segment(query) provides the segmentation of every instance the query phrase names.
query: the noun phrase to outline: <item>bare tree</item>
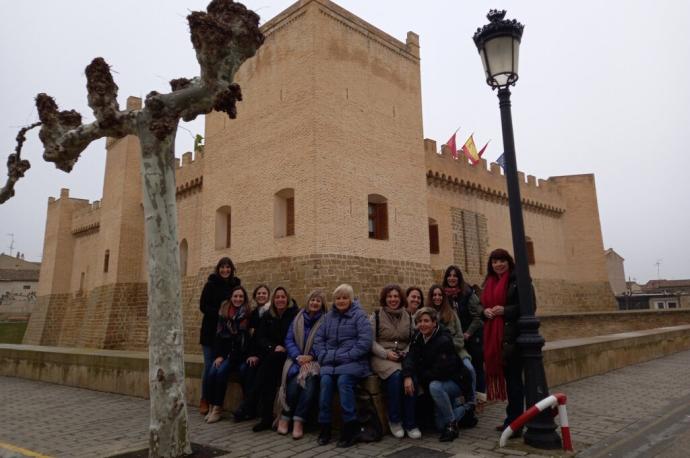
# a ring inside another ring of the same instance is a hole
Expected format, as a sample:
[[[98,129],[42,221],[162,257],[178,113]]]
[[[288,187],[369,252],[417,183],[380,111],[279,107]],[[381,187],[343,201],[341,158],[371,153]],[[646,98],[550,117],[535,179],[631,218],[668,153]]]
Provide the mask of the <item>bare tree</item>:
[[[0,204],[14,195],[14,185],[30,167],[29,162],[20,156],[26,132],[40,125],[39,137],[44,147],[44,160],[54,162],[58,169],[70,172],[83,150],[93,141],[103,137],[119,138],[128,135],[137,135],[141,144],[144,216],[148,255],[149,378],[151,405],[149,455],[153,457],[175,457],[191,452],[188,434],[188,421],[184,388],[183,329],[181,307],[174,160],[174,142],[179,119],[188,121],[213,110],[225,112],[231,119],[236,117],[236,102],[241,100],[240,87],[233,82],[236,71],[245,60],[253,56],[265,40],[258,26],[259,16],[233,0],[212,0],[204,12],[193,12],[188,16],[191,38],[200,67],[200,76],[191,79],[181,78],[170,81],[172,91],[164,95],[153,91],[147,95],[142,110],[121,110],[117,101],[118,88],[113,79],[108,65],[102,57],[95,58],[86,68],[88,103],[97,120],[83,125],[80,113],[73,110],[60,111],[53,98],[41,92],[35,99],[40,121],[21,130],[18,135],[16,151],[8,157],[8,181],[0,190]]]

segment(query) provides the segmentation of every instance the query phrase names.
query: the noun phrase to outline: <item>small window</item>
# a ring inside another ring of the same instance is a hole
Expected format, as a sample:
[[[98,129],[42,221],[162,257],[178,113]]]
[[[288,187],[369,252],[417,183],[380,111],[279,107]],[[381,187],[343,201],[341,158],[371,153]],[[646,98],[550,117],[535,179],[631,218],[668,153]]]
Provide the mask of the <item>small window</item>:
[[[382,196],[375,194],[370,194],[368,197],[368,228],[369,238],[381,240],[388,240],[388,223],[387,200]]]
[[[657,301],[655,304],[656,308],[659,309],[664,309],[665,307],[665,303],[662,301]]]
[[[108,272],[109,266],[109,258],[110,254],[109,250],[106,250],[105,253],[104,259],[104,263],[103,272],[106,273]]]
[[[671,302],[671,301],[667,303],[667,307],[670,309],[675,308],[677,308],[677,303],[675,302]]]
[[[23,289],[27,290],[30,289],[31,289],[31,285],[23,285]]]
[[[187,275],[187,271],[188,249],[188,244],[185,238],[180,243],[179,251],[180,261],[180,275],[183,277]]]
[[[526,237],[526,247],[528,262],[529,265],[534,265],[535,263],[534,243],[530,237]]]
[[[293,188],[284,188],[276,193],[274,197],[274,237],[279,238],[295,235],[296,218],[295,217],[295,197]]]
[[[85,272],[82,272],[80,276],[79,292],[80,291],[81,293],[84,289],[85,277]]]
[[[231,206],[222,206],[216,210],[216,235],[215,246],[216,250],[230,248],[231,244],[231,235],[232,219]]]
[[[429,218],[429,231],[430,253],[433,254],[440,254],[439,239],[439,231],[437,222],[433,219]]]

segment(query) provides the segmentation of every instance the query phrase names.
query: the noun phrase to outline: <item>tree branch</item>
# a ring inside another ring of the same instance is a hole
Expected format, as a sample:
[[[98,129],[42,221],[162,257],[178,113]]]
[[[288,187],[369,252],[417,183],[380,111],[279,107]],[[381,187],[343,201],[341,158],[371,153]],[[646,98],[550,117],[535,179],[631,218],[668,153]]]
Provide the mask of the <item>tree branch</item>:
[[[108,64],[98,56],[85,69],[87,80],[88,102],[96,118],[95,122],[88,124],[82,124],[81,115],[74,110],[58,111],[58,107],[53,98],[43,93],[37,95],[36,102],[39,118],[43,124],[39,136],[44,146],[44,160],[55,163],[57,168],[66,172],[70,172],[84,149],[93,141],[106,136],[119,138],[136,132],[136,118],[138,110],[120,110],[117,101],[118,86],[114,83]]]
[[[21,129],[16,136],[17,145],[15,148],[15,153],[10,154],[7,161],[8,175],[8,179],[6,185],[0,188],[0,204],[3,203],[15,195],[14,186],[17,181],[24,176],[24,174],[30,167],[29,161],[21,158],[21,151],[26,138],[25,133],[42,124],[37,122]]]

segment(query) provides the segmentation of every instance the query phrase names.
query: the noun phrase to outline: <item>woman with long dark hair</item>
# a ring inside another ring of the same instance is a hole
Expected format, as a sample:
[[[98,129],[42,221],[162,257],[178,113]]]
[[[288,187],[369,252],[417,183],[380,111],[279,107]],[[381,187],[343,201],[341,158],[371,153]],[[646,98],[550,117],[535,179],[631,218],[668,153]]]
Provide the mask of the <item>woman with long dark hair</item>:
[[[512,257],[505,249],[496,249],[490,253],[481,299],[483,305],[484,331],[484,354],[488,400],[507,400],[506,417],[502,425],[496,429],[503,429],[523,413],[524,405],[523,369],[521,355],[516,343],[519,332],[517,324],[520,314],[519,298],[514,270],[515,265]]]
[[[458,266],[452,265],[445,270],[443,281],[443,287],[451,306],[459,317],[466,348],[471,357],[471,361],[477,378],[476,382],[477,400],[482,405],[486,400],[486,387],[484,371],[483,348],[483,323],[481,318],[482,310],[479,298],[472,287],[465,282],[462,272]]]
[[[261,318],[255,337],[253,348],[253,355],[259,359],[259,367],[256,379],[256,385],[253,391],[255,395],[260,416],[260,420],[253,428],[254,432],[262,431],[271,428],[273,423],[273,407],[282,371],[287,355],[285,340],[289,327],[298,311],[298,308],[284,287],[280,286],[274,289],[270,308]]]
[[[471,377],[470,389],[463,392],[466,413],[465,418],[462,419],[464,427],[472,427],[476,425],[477,421],[474,411],[476,402],[476,374],[472,365],[470,356],[465,347],[465,342],[460,321],[457,315],[450,305],[444,290],[440,285],[437,284],[430,287],[428,301],[430,306],[438,312],[438,320],[449,332],[452,338],[457,354]]]
[[[207,423],[213,423],[220,420],[229,376],[232,371],[239,371],[246,355],[249,339],[248,326],[250,310],[249,310],[246,290],[241,286],[237,286],[231,291],[230,299],[223,302],[220,307],[214,346],[214,360],[210,370],[204,382],[204,388],[210,408],[205,418]]]
[[[406,301],[407,305],[406,308],[409,314],[413,317],[417,310],[424,307],[424,294],[421,288],[414,286],[409,286],[405,292]]]
[[[202,394],[200,404],[200,413],[205,416],[209,411],[209,405],[204,387],[204,382],[207,377],[215,359],[214,345],[218,321],[219,311],[221,303],[230,298],[231,291],[242,282],[236,275],[236,269],[232,260],[228,257],[223,257],[218,262],[213,273],[209,277],[202,291],[199,307],[203,315],[200,333],[200,341],[204,362],[204,368],[202,374]]]

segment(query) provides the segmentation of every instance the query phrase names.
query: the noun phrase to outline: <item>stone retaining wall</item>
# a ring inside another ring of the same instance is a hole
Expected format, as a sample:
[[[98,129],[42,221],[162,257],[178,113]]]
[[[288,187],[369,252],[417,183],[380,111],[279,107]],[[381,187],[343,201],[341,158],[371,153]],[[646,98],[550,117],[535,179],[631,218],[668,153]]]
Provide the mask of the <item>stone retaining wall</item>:
[[[102,391],[148,398],[148,357],[146,352],[137,352],[23,345],[0,344],[0,376],[13,376]],[[544,365],[550,386],[554,386],[663,356],[690,348],[690,325],[678,326],[604,336],[549,342],[544,349]],[[200,377],[202,369],[202,359],[200,355],[185,355],[185,361],[187,398],[190,404],[195,405],[200,397]],[[229,385],[225,406],[231,409],[237,406],[242,392],[234,381]]]

